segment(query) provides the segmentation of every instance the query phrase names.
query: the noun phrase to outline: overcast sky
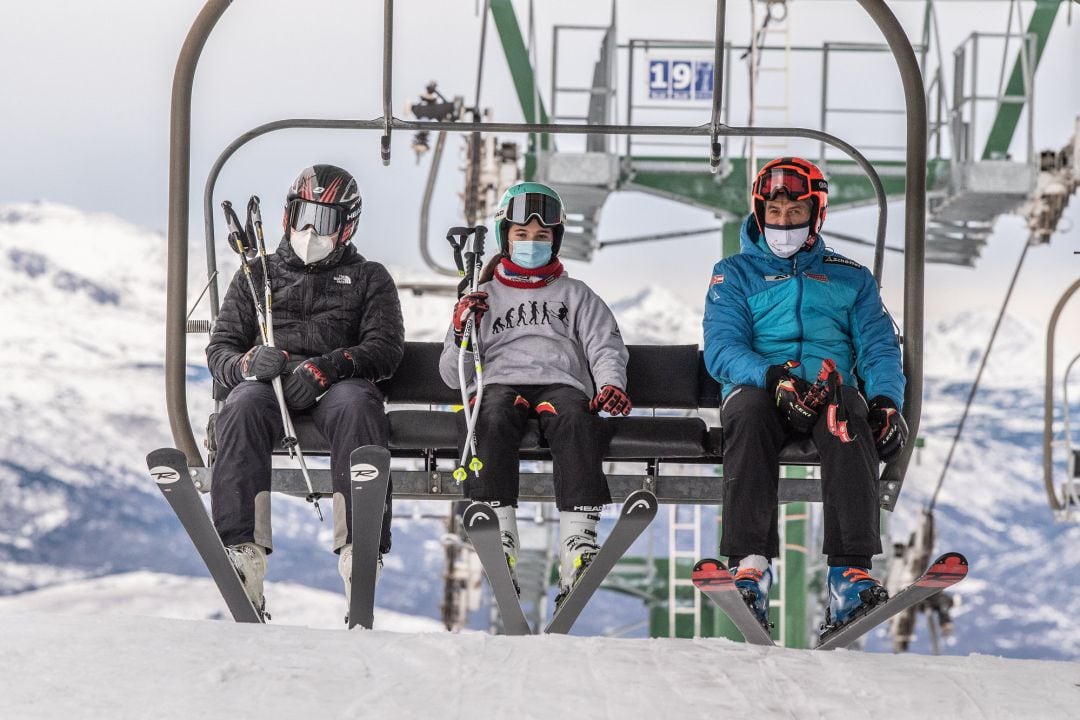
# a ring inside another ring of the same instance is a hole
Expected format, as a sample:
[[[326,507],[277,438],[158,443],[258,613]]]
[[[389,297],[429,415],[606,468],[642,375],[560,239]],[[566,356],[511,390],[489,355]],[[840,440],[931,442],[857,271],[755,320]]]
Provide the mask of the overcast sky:
[[[198,0],[2,1],[3,19],[0,29],[0,139],[0,202],[46,199],[119,216],[164,232],[167,212],[169,99],[173,72],[181,43],[203,3]],[[382,3],[375,0],[236,0],[220,21],[201,56],[194,92],[191,229],[193,241],[201,243],[201,191],[210,164],[229,141],[256,124],[287,117],[374,118],[381,116]],[[251,142],[226,165],[216,199],[230,198],[240,206],[251,193],[262,196],[269,224],[274,225],[285,190],[300,168],[318,160],[351,168],[360,180],[365,205],[357,242],[364,254],[396,267],[422,271],[416,223],[429,157],[417,166],[409,147],[409,133],[395,133],[391,167],[380,165],[377,132],[286,131]],[[480,25],[476,0],[397,0],[393,113],[405,118],[404,106],[433,78],[447,95],[473,96]],[[571,263],[570,272],[591,282],[609,299],[623,297],[644,284],[663,284],[687,303],[700,307],[711,266],[719,253],[719,239],[708,237],[601,251],[591,265]],[[1020,217],[1005,215],[976,270],[932,267],[927,276],[927,321],[974,306],[998,306],[1026,234]],[[1080,12],[1074,10],[1071,27],[1060,11],[1036,83],[1035,147],[1061,148],[1072,133],[1080,107]],[[1080,272],[1080,199],[1075,198],[1052,245],[1032,250],[1018,289],[1015,311],[1042,332],[1051,304]],[[601,239],[715,225],[711,214],[633,192],[611,196],[602,216]],[[674,8],[625,0],[618,4],[619,38],[711,39],[713,2],[681,2]],[[854,2],[792,0],[792,41],[816,45],[826,40],[879,40],[879,33]],[[842,62],[829,82],[831,103],[867,101],[902,108],[897,71],[886,57]],[[540,81],[545,96],[550,80],[552,24],[605,24],[611,15],[608,2],[545,0],[536,10]],[[942,53],[951,71],[951,52],[970,31],[1004,31],[1008,2],[975,0],[941,5]],[[497,38],[490,34],[481,101],[501,121],[522,120]],[[460,221],[459,139],[452,138],[442,167],[432,219],[433,233]],[[795,56],[792,124],[818,127],[818,97],[801,89],[820,70]],[[597,49],[591,41],[561,44],[560,69],[570,83],[587,79]],[[866,237],[873,235],[873,211],[831,213],[826,227]],[[887,255],[884,295],[895,312],[901,311],[902,265],[898,255]],[[728,38],[745,43],[749,33],[748,2],[729,2]],[[890,132],[888,124],[836,128],[856,145],[874,142]],[[912,37],[920,35],[923,2],[891,2]],[[982,46],[982,75],[992,87],[1000,69],[1001,55]],[[700,103],[696,112],[672,112],[665,123],[706,123],[708,106]],[[903,207],[890,205],[890,243],[901,243]],[[866,249],[837,243],[835,248],[869,265],[872,257]],[[529,5],[514,2],[524,28]],[[1080,327],[1079,312],[1072,314],[1071,327]],[[1025,18],[1034,3],[1024,2]]]

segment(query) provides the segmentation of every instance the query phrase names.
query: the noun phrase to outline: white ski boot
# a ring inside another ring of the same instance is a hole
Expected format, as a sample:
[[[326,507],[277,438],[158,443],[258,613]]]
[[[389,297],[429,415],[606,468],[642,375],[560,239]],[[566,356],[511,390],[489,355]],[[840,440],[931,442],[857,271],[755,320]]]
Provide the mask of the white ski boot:
[[[344,545],[339,554],[338,568],[339,574],[343,581],[346,595],[347,607],[351,606],[351,591],[353,548],[352,543]],[[377,561],[375,577],[375,583],[378,584],[383,567],[383,559],[381,551],[377,556]]]
[[[226,547],[227,554],[237,572],[246,592],[247,596],[257,611],[269,618],[265,610],[264,582],[267,566],[266,552],[264,548],[254,543],[249,542]]]
[[[600,507],[560,512],[560,543],[559,547],[560,567],[559,592],[555,601],[557,608],[570,592],[583,574],[599,550],[597,542],[597,527],[600,517]]]
[[[509,505],[499,505],[492,507],[499,522],[501,542],[515,590],[519,596],[521,591],[516,572],[516,565],[519,541],[516,507]]]

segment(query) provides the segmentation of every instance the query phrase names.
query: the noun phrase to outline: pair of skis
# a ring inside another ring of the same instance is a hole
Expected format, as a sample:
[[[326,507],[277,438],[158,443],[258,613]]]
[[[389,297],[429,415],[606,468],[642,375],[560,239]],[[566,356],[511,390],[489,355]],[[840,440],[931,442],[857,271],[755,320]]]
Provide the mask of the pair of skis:
[[[655,494],[640,489],[627,497],[615,526],[595,557],[577,583],[559,605],[544,632],[551,634],[567,634],[587,603],[614,566],[655,517],[658,507]],[[473,502],[463,513],[463,526],[479,558],[490,585],[502,619],[504,632],[508,635],[528,635],[533,633],[522,609],[503,550],[499,525],[494,510],[484,502]]]
[[[184,453],[172,448],[163,448],[150,453],[147,457],[149,471],[201,556],[235,621],[254,623],[266,622],[263,612],[252,604],[192,481]],[[390,480],[390,452],[381,446],[364,446],[353,451],[350,458],[350,479],[353,514],[352,521],[353,550],[349,615],[347,620],[350,629],[358,625],[369,629],[373,626],[374,595],[385,500]]]
[[[968,562],[962,554],[951,552],[938,557],[920,577],[888,600],[855,612],[855,616],[842,625],[828,627],[819,637],[816,649],[823,650],[847,647],[878,625],[964,579],[968,570]],[[774,644],[770,634],[746,603],[734,583],[734,579],[723,563],[714,559],[703,559],[694,566],[692,578],[695,586],[723,611],[742,634],[748,643],[768,646]]]

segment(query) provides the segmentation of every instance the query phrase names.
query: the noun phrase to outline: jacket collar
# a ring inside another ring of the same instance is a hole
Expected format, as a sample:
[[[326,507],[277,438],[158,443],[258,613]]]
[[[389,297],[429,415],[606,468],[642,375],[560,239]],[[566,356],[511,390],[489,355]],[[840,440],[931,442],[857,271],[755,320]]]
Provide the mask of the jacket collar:
[[[317,271],[332,268],[350,259],[358,253],[354,245],[350,242],[338,247],[326,258],[310,265],[306,265],[294,252],[287,237],[283,237],[276,251],[285,263],[292,267],[302,269],[306,268],[312,271]]]
[[[824,243],[819,235],[810,247],[802,249],[789,258],[781,258],[773,253],[758,228],[755,216],[751,212],[742,224],[740,232],[740,246],[741,252],[759,258],[771,267],[779,271],[791,272],[797,264],[800,269],[805,269],[821,263],[824,253]]]

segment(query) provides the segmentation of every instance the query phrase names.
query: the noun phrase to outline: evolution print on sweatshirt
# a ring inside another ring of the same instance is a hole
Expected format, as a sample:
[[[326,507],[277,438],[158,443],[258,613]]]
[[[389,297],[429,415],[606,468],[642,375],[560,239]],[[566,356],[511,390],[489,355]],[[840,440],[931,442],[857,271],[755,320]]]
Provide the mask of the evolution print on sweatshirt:
[[[517,307],[511,306],[506,312],[495,317],[491,325],[491,334],[496,335],[515,328],[531,325],[543,325],[558,322],[565,328],[570,328],[570,310],[564,301],[542,301],[532,300],[520,303]]]

